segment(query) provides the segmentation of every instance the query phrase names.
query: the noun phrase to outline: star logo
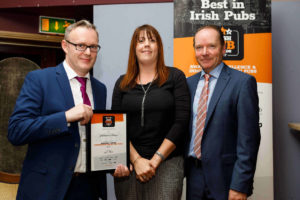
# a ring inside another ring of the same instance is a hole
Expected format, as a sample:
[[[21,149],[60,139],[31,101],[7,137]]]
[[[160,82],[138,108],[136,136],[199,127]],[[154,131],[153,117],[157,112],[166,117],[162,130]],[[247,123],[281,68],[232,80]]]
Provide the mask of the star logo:
[[[228,35],[231,35],[232,33],[232,31],[229,27],[226,31],[227,36]]]

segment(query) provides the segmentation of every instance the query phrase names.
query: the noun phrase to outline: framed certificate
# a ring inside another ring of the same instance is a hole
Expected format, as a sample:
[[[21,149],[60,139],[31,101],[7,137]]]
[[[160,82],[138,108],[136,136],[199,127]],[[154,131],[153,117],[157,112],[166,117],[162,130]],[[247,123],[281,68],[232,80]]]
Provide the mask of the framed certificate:
[[[113,172],[117,165],[122,164],[129,167],[129,146],[127,138],[127,114],[126,112],[107,110],[102,111],[100,110],[94,110],[92,120],[86,125],[87,131],[87,136],[86,134],[87,142],[87,172],[93,172],[102,171]]]

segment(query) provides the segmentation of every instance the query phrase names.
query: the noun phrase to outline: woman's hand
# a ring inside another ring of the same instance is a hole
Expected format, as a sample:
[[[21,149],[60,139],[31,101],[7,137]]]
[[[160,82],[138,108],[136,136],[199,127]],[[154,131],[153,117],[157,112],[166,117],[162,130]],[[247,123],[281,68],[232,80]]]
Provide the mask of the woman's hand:
[[[162,161],[163,161],[161,157],[156,154],[154,154],[150,161],[150,166],[156,170]]]
[[[150,165],[150,161],[147,159],[140,157],[134,162],[134,168],[136,173],[136,177],[139,181],[144,182],[148,182],[155,174],[155,169]]]

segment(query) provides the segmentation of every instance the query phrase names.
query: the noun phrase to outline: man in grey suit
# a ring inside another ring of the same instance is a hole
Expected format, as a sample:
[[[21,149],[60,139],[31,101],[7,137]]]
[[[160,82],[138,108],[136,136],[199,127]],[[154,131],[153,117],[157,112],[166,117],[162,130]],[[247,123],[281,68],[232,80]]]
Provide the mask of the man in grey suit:
[[[253,186],[253,180],[260,141],[258,96],[257,91],[257,84],[254,77],[230,68],[222,62],[223,56],[225,52],[225,47],[223,35],[219,28],[214,26],[204,26],[197,30],[194,39],[194,44],[196,59],[203,70],[188,79],[188,84],[191,96],[192,113],[191,111],[190,137],[189,144],[187,148],[186,170],[187,174],[187,199],[192,200],[214,199],[215,200],[245,200],[252,194]]]

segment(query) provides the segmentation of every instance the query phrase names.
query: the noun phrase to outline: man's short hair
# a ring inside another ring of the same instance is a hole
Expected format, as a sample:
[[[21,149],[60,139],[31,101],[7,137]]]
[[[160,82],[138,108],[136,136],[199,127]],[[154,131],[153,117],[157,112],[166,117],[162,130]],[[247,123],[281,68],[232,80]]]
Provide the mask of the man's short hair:
[[[70,35],[71,31],[79,27],[91,28],[92,29],[96,31],[98,39],[99,39],[99,35],[95,25],[94,25],[87,20],[81,20],[79,21],[74,23],[68,26],[65,31],[64,39],[67,40],[69,37],[69,33]]]
[[[222,48],[225,44],[224,37],[223,33],[219,27],[214,25],[206,25],[204,26],[203,26],[197,29],[196,33],[195,34],[193,40],[193,45],[195,48],[195,37],[198,32],[204,29],[212,29],[216,30],[219,34],[219,38]]]

